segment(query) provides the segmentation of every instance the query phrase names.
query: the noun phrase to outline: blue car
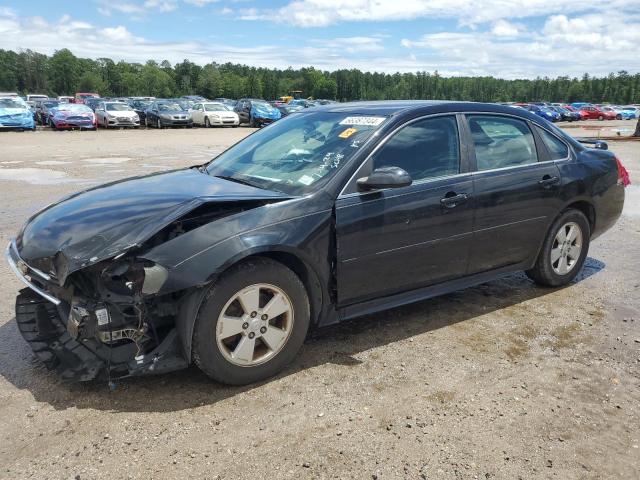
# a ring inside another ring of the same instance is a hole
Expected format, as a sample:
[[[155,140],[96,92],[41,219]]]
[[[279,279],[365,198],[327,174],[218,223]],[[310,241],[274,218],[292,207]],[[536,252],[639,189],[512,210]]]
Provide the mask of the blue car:
[[[612,106],[614,107],[610,107],[616,114],[616,119],[621,120],[629,120],[636,119],[637,117],[636,113],[634,110],[624,109],[623,107],[617,106]]]
[[[0,97],[0,129],[35,130],[36,126],[32,111],[28,104],[25,101],[18,97]]]
[[[525,109],[551,122],[556,122],[561,120],[561,114],[555,111],[554,111],[547,107],[532,104],[523,106]]]
[[[245,99],[239,99],[234,109],[239,117],[240,124],[247,123],[252,127],[259,127],[273,122],[281,118],[281,114],[279,110],[264,100],[252,99]]]

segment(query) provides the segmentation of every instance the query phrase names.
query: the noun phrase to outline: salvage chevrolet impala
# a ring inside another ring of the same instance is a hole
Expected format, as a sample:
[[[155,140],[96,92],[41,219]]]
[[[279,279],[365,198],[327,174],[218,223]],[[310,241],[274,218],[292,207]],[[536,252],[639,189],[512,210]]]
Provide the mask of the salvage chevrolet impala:
[[[543,119],[524,110],[498,105],[446,102],[393,102],[333,104],[299,112],[250,135],[205,165],[116,181],[67,197],[33,215],[6,248],[7,262],[26,287],[16,299],[16,320],[21,333],[39,358],[70,381],[166,372],[195,364],[213,379],[230,384],[246,384],[272,376],[291,363],[310,329],[438,295],[522,270],[540,285],[561,286],[571,282],[581,269],[591,241],[613,225],[621,213],[628,176],[617,158],[600,141],[589,149]]]

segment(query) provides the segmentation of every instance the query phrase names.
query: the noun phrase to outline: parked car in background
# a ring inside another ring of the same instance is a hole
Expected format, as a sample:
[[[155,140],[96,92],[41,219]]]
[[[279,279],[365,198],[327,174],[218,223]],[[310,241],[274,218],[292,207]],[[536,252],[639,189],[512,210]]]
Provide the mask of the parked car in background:
[[[150,127],[152,126],[160,129],[165,127],[184,126],[189,128],[193,126],[193,120],[189,111],[185,109],[178,103],[172,100],[155,100],[145,112],[145,126]]]
[[[616,113],[616,119],[621,120],[626,120],[635,119],[637,116],[635,112],[636,111],[629,110],[625,110],[623,107],[615,105],[611,105],[613,106],[608,107]]]
[[[97,126],[95,114],[92,109],[83,104],[66,104],[62,103],[50,110],[49,123],[50,127],[55,130],[68,130],[72,129],[87,130],[95,130]]]
[[[592,241],[611,228],[622,214],[626,182],[622,164],[603,142],[589,149],[542,118],[520,109],[477,102],[356,102],[311,109],[290,116],[240,141],[207,164],[113,182],[67,197],[31,216],[6,248],[8,266],[28,286],[16,298],[15,315],[19,330],[39,358],[70,381],[168,372],[186,367],[193,362],[213,380],[236,385],[258,382],[276,374],[292,362],[312,327],[320,327],[455,291],[521,271],[538,284],[555,288],[569,284],[580,274]]]
[[[22,98],[15,96],[8,96],[4,97],[0,97],[0,129],[31,130],[35,130],[36,126],[32,111],[29,105]]]
[[[287,105],[292,106],[298,106],[304,108],[309,108],[317,105],[312,101],[304,99],[293,99],[287,103]]]
[[[221,103],[233,110],[237,102],[237,101],[232,99],[221,97],[211,100],[214,102]]]
[[[577,121],[581,120],[581,116],[578,112],[572,111],[560,106],[551,105],[547,108],[556,112],[561,115],[561,120],[570,122]]]
[[[248,124],[252,127],[259,127],[273,122],[281,118],[281,115],[279,110],[263,100],[245,98],[238,101],[234,109],[234,110],[238,115],[241,124]]]
[[[546,107],[532,104],[522,104],[518,105],[527,110],[534,114],[551,122],[556,122],[561,119],[561,115],[557,112],[550,109]]]
[[[195,103],[191,109],[189,110],[192,116],[194,125],[201,125],[206,127],[217,126],[229,126],[236,127],[240,124],[238,115],[233,110],[221,103],[213,102],[203,102],[199,103]]]
[[[48,95],[36,94],[29,94],[26,96],[26,100],[27,104],[31,105],[35,105],[35,102],[43,100],[49,99]]]
[[[188,100],[199,103],[208,101],[206,98],[200,95],[185,95],[180,98],[187,100]]]
[[[99,97],[90,97],[92,98],[86,98],[83,103],[94,111],[97,106],[103,99]]]
[[[151,100],[141,99],[133,99],[129,103],[138,116],[140,120],[141,124],[145,124],[146,111],[153,102]]]
[[[62,103],[57,100],[51,99],[42,101],[36,102],[36,122],[41,125],[45,126],[49,124],[49,117],[51,109],[55,108]]]
[[[96,93],[90,93],[78,92],[77,94],[76,92],[74,99],[74,103],[81,104],[87,103],[86,102],[86,100],[89,99],[96,98],[100,98],[100,95]]]
[[[300,106],[291,106],[287,104],[279,102],[278,103],[274,105],[280,112],[282,117],[288,116],[289,114],[297,112],[304,110],[304,107]]]
[[[616,120],[616,113],[611,109],[605,110],[592,105],[586,105],[581,107],[581,111],[585,111],[587,115],[587,119],[608,120]]]
[[[140,128],[140,118],[133,108],[126,103],[122,102],[108,101],[103,101],[98,103],[95,109],[96,120],[98,125],[105,128],[125,127],[132,128]]]
[[[59,102],[64,103],[73,103],[74,99],[74,97],[72,96],[58,96],[57,99]]]
[[[619,107],[624,111],[628,111],[632,112],[635,116],[634,118],[640,118],[640,107],[638,107],[631,105],[627,105],[629,106],[625,106]]]
[[[582,120],[586,120],[588,117],[587,113],[567,104],[561,106],[571,112],[576,113],[580,118],[578,119]]]

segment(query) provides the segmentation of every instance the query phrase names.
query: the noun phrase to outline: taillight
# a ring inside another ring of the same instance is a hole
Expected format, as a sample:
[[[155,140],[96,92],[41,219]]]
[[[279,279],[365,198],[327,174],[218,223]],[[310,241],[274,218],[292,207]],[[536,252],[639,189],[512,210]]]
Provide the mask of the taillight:
[[[617,168],[618,174],[618,184],[623,186],[626,187],[631,184],[630,177],[628,172],[621,162],[617,157],[614,157],[616,161]]]

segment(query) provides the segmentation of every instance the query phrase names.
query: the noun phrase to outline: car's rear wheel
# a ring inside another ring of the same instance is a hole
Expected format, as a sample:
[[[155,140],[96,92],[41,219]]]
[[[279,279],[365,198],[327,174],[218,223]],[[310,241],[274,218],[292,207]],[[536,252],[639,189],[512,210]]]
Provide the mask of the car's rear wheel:
[[[158,118],[157,121],[156,126],[158,129],[162,129],[162,124],[160,118]]]
[[[193,340],[193,360],[210,377],[220,382],[233,385],[242,385],[262,380],[276,374],[292,361],[304,341],[310,322],[309,300],[304,286],[296,274],[284,265],[266,258],[255,258],[239,264],[221,276],[209,289],[197,315]]]
[[[598,120],[602,121],[603,119],[604,121],[604,117],[601,115],[599,115],[598,118]]]
[[[616,119],[618,120],[622,120],[622,115],[618,114],[617,116],[616,114]]]
[[[546,286],[562,286],[572,281],[582,268],[588,251],[590,240],[590,225],[585,215],[580,210],[570,209],[562,213],[555,221],[550,229],[544,242],[535,265],[531,270],[525,271],[528,276],[537,283]]]

